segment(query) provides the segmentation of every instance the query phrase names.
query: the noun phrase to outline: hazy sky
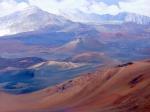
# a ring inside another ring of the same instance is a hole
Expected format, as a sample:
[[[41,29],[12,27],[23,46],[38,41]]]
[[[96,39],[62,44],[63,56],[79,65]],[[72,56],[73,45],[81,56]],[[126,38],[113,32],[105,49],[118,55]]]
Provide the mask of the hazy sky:
[[[150,16],[150,0],[0,0],[0,16],[3,16],[19,10],[21,10],[31,5],[34,5],[39,7],[42,9],[47,11],[51,13],[58,14],[65,12],[69,13],[70,12],[74,12],[78,10],[82,11],[86,13],[106,14],[116,14],[124,11],[136,13],[148,16]]]

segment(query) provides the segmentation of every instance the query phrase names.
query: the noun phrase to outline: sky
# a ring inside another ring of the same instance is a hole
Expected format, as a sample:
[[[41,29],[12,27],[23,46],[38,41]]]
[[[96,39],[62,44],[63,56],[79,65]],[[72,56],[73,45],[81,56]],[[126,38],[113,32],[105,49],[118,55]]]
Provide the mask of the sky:
[[[81,11],[85,13],[105,14],[110,14],[114,15],[119,13],[120,12],[130,12],[139,14],[143,15],[148,16],[150,17],[150,0],[0,0],[0,17],[7,15],[16,11],[22,10],[30,6],[37,6],[42,9],[51,13],[61,15],[61,13],[65,12],[69,13],[79,11]]]

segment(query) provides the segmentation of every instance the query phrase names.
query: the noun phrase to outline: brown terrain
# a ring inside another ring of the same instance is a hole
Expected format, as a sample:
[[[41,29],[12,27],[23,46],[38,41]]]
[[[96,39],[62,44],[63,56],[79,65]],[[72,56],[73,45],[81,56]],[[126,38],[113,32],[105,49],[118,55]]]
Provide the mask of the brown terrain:
[[[131,62],[113,67],[103,68],[92,73],[86,74],[78,77],[72,80],[67,81],[59,85],[39,91],[34,93],[18,95],[14,95],[2,92],[0,94],[0,112],[150,112],[150,61],[146,60],[147,61],[135,62]]]
[[[79,62],[94,63],[94,62],[97,63],[103,63],[107,65],[116,64],[117,63],[121,63],[117,60],[113,59],[106,54],[102,52],[85,52],[81,53],[71,57],[72,58],[68,58],[69,61],[74,62]]]

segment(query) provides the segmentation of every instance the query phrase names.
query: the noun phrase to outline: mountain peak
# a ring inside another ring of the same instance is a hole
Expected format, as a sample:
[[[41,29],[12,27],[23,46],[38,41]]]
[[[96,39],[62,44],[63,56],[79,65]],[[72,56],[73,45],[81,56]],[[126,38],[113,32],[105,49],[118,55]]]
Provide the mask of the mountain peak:
[[[35,6],[30,6],[28,7],[27,7],[23,9],[12,14],[10,15],[16,15],[21,16],[19,15],[26,16],[34,14],[47,14],[49,13]]]
[[[51,28],[55,26],[55,27],[59,28],[64,25],[69,24],[70,21],[69,21],[64,18],[60,16],[55,15],[42,10],[42,9],[39,8],[34,6],[31,6],[24,9],[14,13],[7,16],[3,17],[0,18],[0,27],[1,25],[0,32],[0,36],[9,35],[25,32],[40,30],[40,29],[48,27]]]
[[[39,7],[35,6],[30,6],[23,9],[24,10],[29,10],[36,11],[41,10]]]

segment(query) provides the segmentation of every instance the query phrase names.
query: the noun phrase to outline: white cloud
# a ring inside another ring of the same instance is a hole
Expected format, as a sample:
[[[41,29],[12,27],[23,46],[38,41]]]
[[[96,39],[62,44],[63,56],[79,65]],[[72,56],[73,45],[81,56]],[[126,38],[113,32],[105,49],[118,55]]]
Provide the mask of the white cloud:
[[[120,12],[120,10],[118,6],[116,5],[108,5],[102,2],[96,3],[98,2],[92,2],[91,6],[89,6],[90,10],[91,13],[104,14],[113,14],[114,15]]]
[[[64,11],[70,11],[78,9],[80,10],[87,11],[88,6],[90,2],[89,2],[86,0],[81,0],[79,1],[75,0],[29,0],[29,2],[31,5],[35,5],[39,7],[52,13],[59,14],[60,10],[61,12]]]
[[[148,16],[150,16],[150,9],[149,4],[150,6],[150,0],[118,0],[118,5],[116,4],[108,5],[100,0],[79,0],[81,1],[75,0],[29,0],[29,3],[33,5],[35,5],[39,7],[52,13],[59,14],[59,12],[72,12],[76,10],[80,10],[87,13],[107,14],[117,14],[117,13],[125,11],[132,12]],[[107,1],[109,0],[105,0]]]
[[[67,13],[72,12],[78,11],[79,10],[85,12],[83,13],[87,13],[106,14],[116,14],[124,11],[136,13],[148,16],[150,16],[150,0],[118,0],[118,4],[116,4],[117,2],[117,0],[111,0],[112,4],[111,4],[109,0],[105,0],[106,1],[104,4],[104,0],[28,0],[29,1],[28,3],[21,1],[23,2],[17,2],[14,0],[2,0],[2,2],[0,2],[0,16],[6,15],[15,11],[20,10],[26,7],[30,4],[30,5],[34,5],[39,7],[44,10],[48,11],[48,12],[56,14],[60,14],[63,12]],[[105,3],[109,2],[109,5]]]
[[[28,4],[24,2],[21,2],[19,3],[14,0],[4,0],[0,2],[0,17],[7,15],[16,11],[21,10],[29,6],[28,5]]]
[[[150,18],[150,0],[130,0],[130,2],[119,2],[119,5],[122,11],[124,11],[136,13],[143,15],[149,16]]]

